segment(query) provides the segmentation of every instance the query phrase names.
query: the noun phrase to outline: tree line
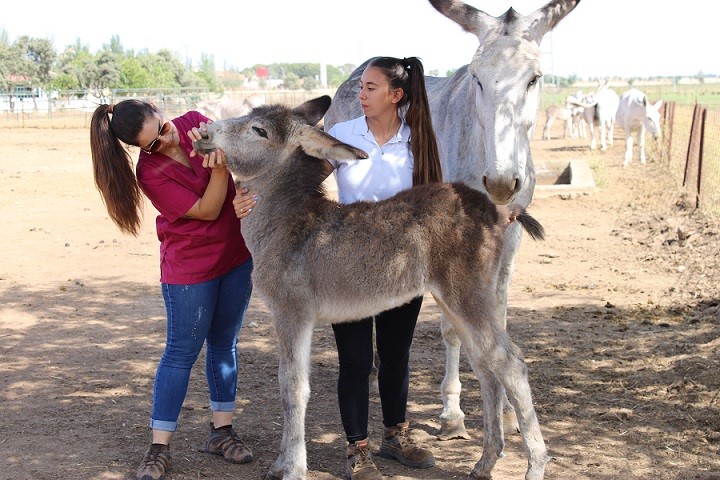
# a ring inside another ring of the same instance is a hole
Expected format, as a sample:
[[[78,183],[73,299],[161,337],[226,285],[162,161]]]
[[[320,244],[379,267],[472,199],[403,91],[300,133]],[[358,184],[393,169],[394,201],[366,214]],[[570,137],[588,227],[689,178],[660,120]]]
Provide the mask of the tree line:
[[[242,86],[246,78],[254,78],[257,67],[267,67],[269,78],[283,80],[279,88],[311,90],[320,86],[320,65],[309,63],[279,63],[242,69],[229,67],[221,78],[217,77],[213,55],[202,54],[197,69],[168,49],[161,49],[155,53],[145,49],[137,51],[123,48],[118,36],[112,36],[109,43],[104,45],[95,54],[79,39],[58,53],[49,39],[19,36],[14,42],[10,42],[6,29],[0,32],[0,92],[11,94],[19,90],[40,89],[47,91],[66,90],[101,91],[108,89],[175,88],[191,87],[217,92]],[[338,87],[350,74],[356,66],[347,64],[339,67],[327,65],[327,82],[329,87]],[[269,84],[264,77],[258,80],[259,88],[264,88]]]

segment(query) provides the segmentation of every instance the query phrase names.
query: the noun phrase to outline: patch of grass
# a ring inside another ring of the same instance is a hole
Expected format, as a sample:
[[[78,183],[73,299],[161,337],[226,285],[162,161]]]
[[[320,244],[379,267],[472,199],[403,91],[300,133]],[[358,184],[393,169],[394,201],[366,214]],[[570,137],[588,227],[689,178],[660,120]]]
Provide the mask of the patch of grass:
[[[605,163],[603,157],[600,155],[595,154],[587,155],[588,165],[592,171],[594,180],[597,188],[602,189],[606,188],[609,184],[608,176],[605,167]]]

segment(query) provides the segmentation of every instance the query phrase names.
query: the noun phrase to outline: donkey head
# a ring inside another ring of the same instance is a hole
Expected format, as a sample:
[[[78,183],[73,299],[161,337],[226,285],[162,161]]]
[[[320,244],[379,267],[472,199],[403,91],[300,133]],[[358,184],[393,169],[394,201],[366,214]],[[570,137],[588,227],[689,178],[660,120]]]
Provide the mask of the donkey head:
[[[322,96],[292,108],[281,105],[265,105],[257,107],[245,116],[217,121],[208,125],[207,134],[201,139],[193,143],[195,150],[202,154],[207,153],[219,148],[225,152],[228,167],[237,181],[247,181],[260,176],[267,172],[289,167],[290,160],[297,157],[293,154],[299,149],[308,156],[322,159],[327,158],[343,158],[362,159],[368,157],[365,152],[338,141],[315,127],[330,106],[331,100],[330,96]]]
[[[649,104],[647,97],[643,97],[643,103],[646,113],[644,120],[645,127],[654,139],[660,140],[662,136],[661,119],[661,109],[663,101],[659,100],[653,104]]]
[[[530,14],[523,16],[511,8],[499,17],[495,17],[467,4],[461,0],[429,0],[433,7],[465,30],[478,38],[479,45],[466,71],[472,76],[472,88],[477,106],[478,121],[484,138],[478,140],[484,144],[484,170],[482,174],[483,185],[495,203],[502,204],[511,202],[520,191],[532,192],[535,180],[530,148],[539,103],[540,83],[542,77],[540,44],[545,34],[553,29],[581,0],[553,0]]]

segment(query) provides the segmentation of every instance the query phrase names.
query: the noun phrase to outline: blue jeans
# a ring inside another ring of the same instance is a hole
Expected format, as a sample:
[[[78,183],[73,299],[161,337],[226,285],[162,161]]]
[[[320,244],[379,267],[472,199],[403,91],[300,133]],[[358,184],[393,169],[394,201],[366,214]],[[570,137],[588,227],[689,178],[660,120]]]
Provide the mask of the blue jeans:
[[[149,426],[154,429],[174,432],[187,391],[191,369],[206,342],[206,375],[210,396],[210,406],[212,411],[230,412],[234,410],[237,385],[237,339],[249,301],[252,289],[251,278],[252,258],[221,277],[203,283],[184,285],[161,284],[167,315],[167,327],[166,346],[155,376],[152,414]]]

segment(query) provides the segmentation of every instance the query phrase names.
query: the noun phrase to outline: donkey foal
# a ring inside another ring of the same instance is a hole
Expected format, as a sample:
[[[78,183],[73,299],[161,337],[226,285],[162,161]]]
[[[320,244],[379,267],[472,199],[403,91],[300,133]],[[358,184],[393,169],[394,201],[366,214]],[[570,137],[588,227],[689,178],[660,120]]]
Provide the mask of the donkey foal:
[[[524,358],[496,316],[495,299],[505,228],[517,220],[533,238],[543,238],[543,227],[519,206],[495,206],[486,195],[461,183],[425,185],[406,190],[387,200],[341,205],[325,197],[322,184],[325,175],[320,158],[365,159],[366,153],[338,141],[314,127],[330,106],[330,97],[322,96],[292,109],[278,105],[260,106],[245,116],[211,123],[206,137],[194,144],[201,154],[221,147],[236,181],[263,196],[250,215],[242,220],[242,233],[254,260],[253,285],[272,313],[278,338],[279,380],[284,419],[279,456],[268,472],[267,479],[297,480],[306,478],[305,416],[308,399],[311,340],[314,324],[357,320],[400,305],[429,290],[460,335],[472,368],[482,385],[484,416],[483,454],[470,473],[471,478],[488,479],[503,450],[502,406],[505,390],[517,413],[521,432],[528,454],[527,480],[542,480],[548,457],[532,401]]]

